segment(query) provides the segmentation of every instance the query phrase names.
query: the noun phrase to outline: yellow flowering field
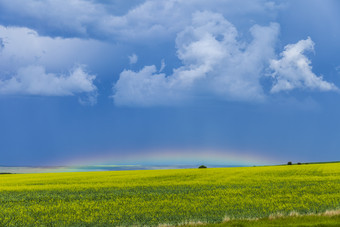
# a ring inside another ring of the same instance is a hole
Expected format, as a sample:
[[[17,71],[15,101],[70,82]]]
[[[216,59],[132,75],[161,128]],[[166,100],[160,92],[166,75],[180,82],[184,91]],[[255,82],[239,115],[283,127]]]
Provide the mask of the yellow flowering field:
[[[336,210],[340,208],[340,163],[331,163],[327,164],[318,164],[283,166],[194,169],[89,172],[29,174],[6,174],[0,175],[0,226],[125,226],[138,225],[155,226],[164,224],[175,225],[197,222],[208,223],[219,223],[230,219],[234,220],[258,218],[265,218],[277,214],[285,216],[294,213],[303,214],[322,213],[328,210]]]

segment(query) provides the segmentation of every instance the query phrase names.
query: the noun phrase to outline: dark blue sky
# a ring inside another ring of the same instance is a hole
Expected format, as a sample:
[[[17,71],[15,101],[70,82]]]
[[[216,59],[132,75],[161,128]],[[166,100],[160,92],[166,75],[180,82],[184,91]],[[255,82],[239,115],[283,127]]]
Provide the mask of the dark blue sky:
[[[0,0],[0,165],[122,164],[193,164],[205,162],[209,164],[272,164],[288,162],[331,161],[339,160],[340,139],[340,90],[340,3],[335,0],[270,1],[262,0],[222,1],[155,0],[137,1],[97,1],[75,0],[46,1]]]

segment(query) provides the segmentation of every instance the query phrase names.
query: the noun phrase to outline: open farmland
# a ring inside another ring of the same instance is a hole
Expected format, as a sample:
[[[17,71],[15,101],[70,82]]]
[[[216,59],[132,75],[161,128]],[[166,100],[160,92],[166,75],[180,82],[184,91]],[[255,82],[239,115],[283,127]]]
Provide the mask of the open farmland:
[[[208,223],[220,223],[224,220],[266,218],[275,216],[288,216],[292,213],[299,214],[315,214],[340,209],[340,163],[259,167],[169,170],[116,171],[96,172],[29,174],[16,174],[0,175],[0,226],[39,226],[43,225],[61,226],[94,225],[100,226],[113,225],[125,226],[136,225],[154,225],[167,224],[174,225],[197,222]],[[339,212],[337,218],[339,221]]]

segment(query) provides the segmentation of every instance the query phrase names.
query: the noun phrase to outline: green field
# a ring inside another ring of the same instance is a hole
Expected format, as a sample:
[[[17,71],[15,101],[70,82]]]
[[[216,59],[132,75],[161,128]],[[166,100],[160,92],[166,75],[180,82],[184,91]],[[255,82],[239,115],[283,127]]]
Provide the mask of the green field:
[[[219,168],[174,170],[116,171],[98,172],[64,173],[26,174],[12,174],[0,175],[0,226],[100,226],[115,225],[122,226],[141,225],[154,226],[163,224],[174,225],[199,222],[204,223],[220,223],[225,221],[223,225],[231,225],[262,226],[266,224],[274,225],[282,223],[299,224],[308,223],[312,224],[325,223],[330,225],[340,221],[339,211],[340,205],[340,163],[261,167]],[[327,214],[322,216],[314,215],[322,213]],[[248,219],[261,219],[255,222]]]

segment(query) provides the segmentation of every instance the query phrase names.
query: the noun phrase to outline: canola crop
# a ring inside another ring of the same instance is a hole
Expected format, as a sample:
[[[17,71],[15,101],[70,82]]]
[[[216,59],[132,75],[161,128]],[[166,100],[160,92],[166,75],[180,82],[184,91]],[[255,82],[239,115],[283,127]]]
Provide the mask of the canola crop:
[[[167,170],[116,171],[98,172],[27,174],[18,174],[0,175],[0,226],[133,226],[155,226],[163,224],[176,225],[192,222],[219,223],[226,219],[264,218],[277,213],[287,215],[292,212],[296,212],[300,214],[321,213],[327,210],[335,210],[340,208],[340,163],[260,167]]]

